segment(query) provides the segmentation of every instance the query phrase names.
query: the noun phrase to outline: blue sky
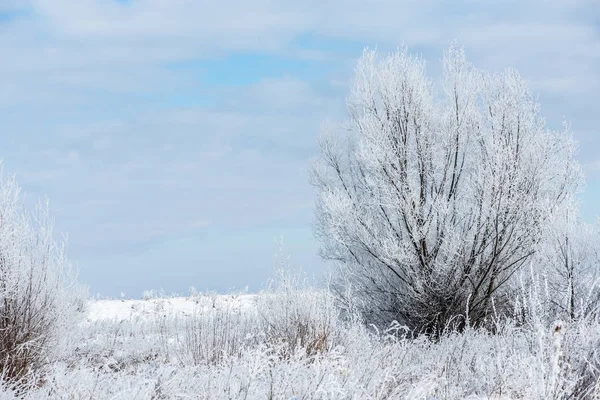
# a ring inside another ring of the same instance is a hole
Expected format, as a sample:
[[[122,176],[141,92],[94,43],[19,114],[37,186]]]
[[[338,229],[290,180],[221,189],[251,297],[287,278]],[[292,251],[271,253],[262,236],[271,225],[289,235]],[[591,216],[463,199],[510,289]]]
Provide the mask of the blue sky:
[[[403,43],[426,58],[431,75],[437,75],[442,52],[452,38],[459,40],[476,66],[493,70],[516,66],[538,96],[549,126],[557,129],[565,117],[582,147],[579,156],[588,177],[588,188],[581,198],[584,218],[592,222],[599,213],[600,191],[600,4],[597,0],[509,1],[454,1],[340,0],[299,2],[260,0],[229,1],[153,0],[0,0],[0,121],[0,152],[5,172],[14,173],[30,199],[49,196],[58,230],[69,233],[69,255],[79,266],[81,280],[90,285],[92,293],[138,297],[146,288],[185,293],[189,287],[220,291],[246,287],[256,291],[272,273],[281,235],[291,264],[317,276],[326,268],[316,255],[318,245],[311,236],[313,193],[307,182],[307,170],[323,120],[343,118],[344,100],[355,62],[365,46],[391,51]]]

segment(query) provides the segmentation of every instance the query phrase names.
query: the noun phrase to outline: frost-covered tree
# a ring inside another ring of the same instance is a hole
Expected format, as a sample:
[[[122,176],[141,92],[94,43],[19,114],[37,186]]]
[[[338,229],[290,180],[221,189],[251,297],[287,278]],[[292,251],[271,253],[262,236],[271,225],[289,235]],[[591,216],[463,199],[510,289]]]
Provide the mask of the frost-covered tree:
[[[365,51],[356,68],[356,75],[348,101],[348,122],[340,128],[326,128],[312,173],[312,180],[317,189],[317,232],[322,242],[322,256],[338,262],[340,269],[338,277],[347,285],[342,300],[361,310],[371,323],[386,324],[395,320],[417,331],[435,332],[453,322],[481,325],[493,311],[504,312],[511,276],[532,257],[546,227],[556,211],[565,206],[580,182],[580,168],[574,160],[575,146],[567,127],[561,132],[549,131],[527,86],[515,70],[495,74],[478,71],[468,62],[462,49],[452,45],[444,55],[441,91],[427,78],[424,60],[409,55],[405,47],[390,55],[379,57],[375,51]]]
[[[545,268],[544,275],[547,282],[547,310],[549,318],[574,319],[584,317],[597,317],[600,310],[600,232],[597,226],[585,223],[578,216],[576,209],[567,209],[561,214],[557,215],[552,224],[546,232],[546,237],[535,260]]]
[[[33,213],[27,211],[24,205],[24,199],[14,178],[5,176],[0,169],[0,376],[5,380],[16,382],[33,372],[39,372],[42,367],[55,356],[65,335],[73,327],[74,319],[85,303],[82,289],[77,285],[75,272],[65,255],[64,243],[56,241],[53,237],[53,222],[49,215],[47,203],[38,205]]]

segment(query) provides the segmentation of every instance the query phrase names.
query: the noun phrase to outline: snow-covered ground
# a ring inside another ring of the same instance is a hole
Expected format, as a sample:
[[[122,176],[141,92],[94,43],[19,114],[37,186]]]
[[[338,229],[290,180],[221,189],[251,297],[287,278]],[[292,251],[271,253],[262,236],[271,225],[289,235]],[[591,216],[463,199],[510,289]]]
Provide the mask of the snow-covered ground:
[[[212,309],[228,309],[240,311],[240,312],[256,310],[256,295],[248,294],[238,295],[204,295],[189,297],[156,298],[145,300],[96,300],[89,303],[86,318],[86,322],[109,321],[121,321],[145,317],[152,318],[158,311],[171,316],[190,316],[195,312],[201,311],[205,312]]]
[[[442,400],[523,399],[600,398],[581,395],[583,389],[593,390],[596,378],[589,366],[599,366],[600,329],[597,323],[585,322],[565,326],[560,335],[555,334],[551,326],[517,326],[506,322],[497,334],[470,329],[463,333],[450,333],[435,342],[426,338],[408,339],[399,331],[381,332],[357,322],[350,323],[341,318],[331,298],[325,291],[285,286],[260,294],[215,295],[139,300],[99,300],[90,302],[79,327],[72,329],[59,360],[48,365],[43,385],[30,390],[26,395],[32,399],[243,399],[247,400],[270,399],[295,400],[374,399]],[[6,390],[0,398],[12,398]]]

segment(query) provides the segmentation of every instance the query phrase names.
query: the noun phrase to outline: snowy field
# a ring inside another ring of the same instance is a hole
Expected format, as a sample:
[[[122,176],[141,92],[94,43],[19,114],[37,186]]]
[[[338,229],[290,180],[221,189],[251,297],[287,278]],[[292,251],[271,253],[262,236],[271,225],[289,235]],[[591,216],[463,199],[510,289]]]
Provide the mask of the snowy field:
[[[102,321],[119,321],[138,320],[144,318],[153,319],[159,310],[166,315],[175,316],[190,316],[200,311],[204,312],[217,308],[233,309],[243,312],[256,312],[256,295],[242,294],[244,295],[222,295],[185,297],[155,298],[143,300],[98,300],[90,302],[86,314],[86,322],[91,323]]]
[[[387,333],[341,316],[328,292],[311,289],[294,279],[283,279],[260,294],[206,295],[138,300],[98,300],[90,302],[77,327],[73,327],[62,351],[63,356],[46,367],[46,373],[39,387],[27,391],[26,398],[83,399],[409,399],[437,400],[448,399],[515,399],[594,398],[592,392],[584,398],[582,390],[593,390],[596,383],[597,350],[600,346],[600,330],[597,324],[580,322],[572,326],[564,322],[560,327],[539,325],[523,326],[507,323],[498,326],[499,334],[470,329],[461,334],[448,332],[437,342],[421,336],[410,340],[401,326],[392,326]],[[13,394],[6,388],[2,398],[12,398]]]

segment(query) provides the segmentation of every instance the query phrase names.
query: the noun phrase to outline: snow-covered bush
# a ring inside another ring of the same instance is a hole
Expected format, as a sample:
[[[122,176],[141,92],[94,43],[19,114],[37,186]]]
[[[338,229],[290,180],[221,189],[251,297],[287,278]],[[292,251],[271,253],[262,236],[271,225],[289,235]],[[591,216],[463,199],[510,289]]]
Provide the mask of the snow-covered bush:
[[[299,350],[304,351],[309,355],[326,352],[331,350],[341,343],[344,334],[341,330],[340,319],[340,313],[331,294],[328,290],[310,288],[300,271],[296,272],[289,269],[282,263],[276,271],[274,279],[270,280],[265,291],[257,299],[257,306],[267,340],[271,345],[280,346],[281,355],[287,357]]]
[[[48,213],[48,204],[38,204],[33,212],[28,212],[23,204],[24,200],[16,180],[12,177],[8,177],[0,172],[0,372],[3,380],[16,381],[20,380],[30,373],[39,372],[46,363],[59,355],[64,334],[76,323],[76,316],[82,312],[86,301],[76,281],[76,274],[65,254],[65,242],[56,242],[53,236],[53,222]]]
[[[251,347],[256,347],[264,340],[256,314],[253,310],[244,309],[240,304],[221,303],[216,307],[216,301],[212,301],[208,304],[196,303],[191,314],[183,318],[183,328],[181,333],[175,335],[177,342],[177,358],[184,365],[217,364],[228,358],[241,357],[243,351]]]
[[[158,297],[155,291],[153,290],[144,290],[142,294],[142,299],[145,300],[149,300],[154,299]]]

